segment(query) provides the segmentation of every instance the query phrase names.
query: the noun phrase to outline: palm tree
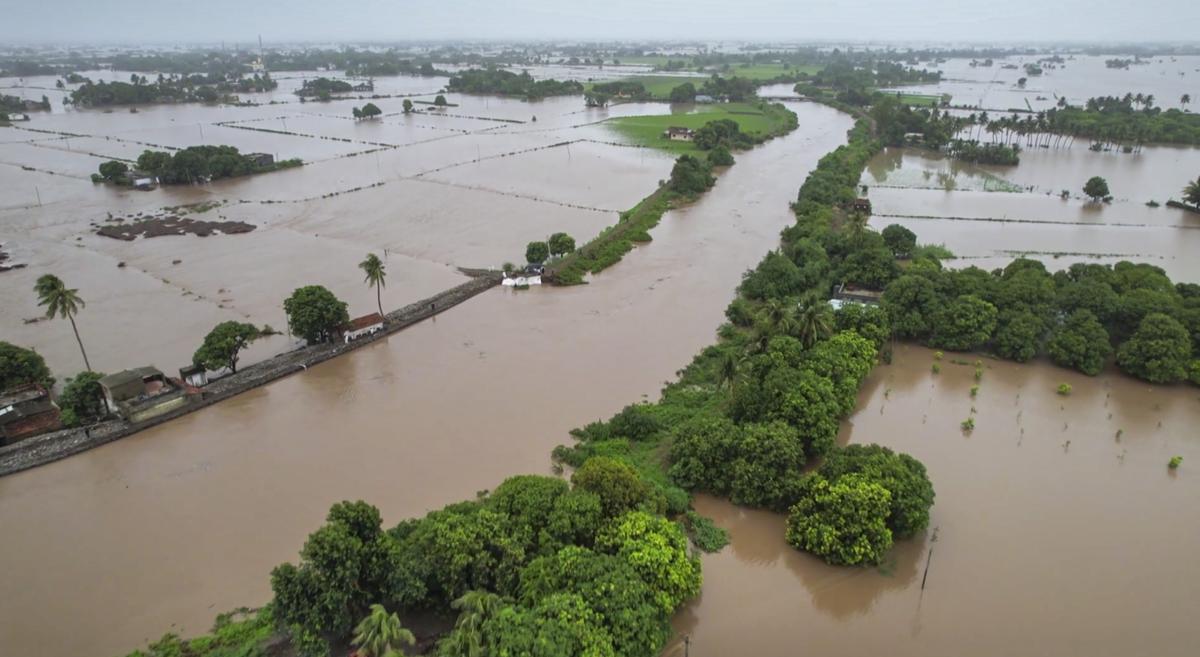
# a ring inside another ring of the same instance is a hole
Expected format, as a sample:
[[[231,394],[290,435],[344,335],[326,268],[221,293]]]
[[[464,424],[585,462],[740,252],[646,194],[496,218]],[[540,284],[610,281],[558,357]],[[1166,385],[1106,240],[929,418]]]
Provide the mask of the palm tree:
[[[726,353],[720,364],[718,374],[718,387],[723,386],[727,386],[732,395],[738,373],[739,359],[733,352]]]
[[[39,301],[38,305],[47,307],[46,314],[47,318],[63,317],[69,320],[80,348],[88,372],[92,371],[90,364],[76,325],[74,317],[80,309],[86,306],[84,300],[78,296],[78,289],[66,288],[62,280],[51,274],[45,274],[36,281],[34,289],[38,296]]]
[[[831,335],[833,331],[833,324],[829,305],[826,301],[811,297],[802,302],[796,314],[795,321],[797,326],[796,336],[807,349],[819,341]]]
[[[763,319],[769,328],[777,332],[782,332],[779,327],[787,321],[790,311],[787,304],[778,299],[770,299],[764,304],[762,314]]]
[[[1200,208],[1200,176],[1197,180],[1187,184],[1183,191],[1184,197],[1184,201],[1190,203],[1195,207]]]
[[[351,643],[357,647],[356,654],[360,657],[404,657],[400,647],[402,643],[413,646],[415,638],[411,631],[403,628],[396,613],[389,614],[381,604],[371,604],[370,614],[359,623]]]
[[[358,265],[366,274],[365,281],[369,287],[375,287],[377,294],[377,305],[379,310],[379,314],[383,316],[383,312],[381,302],[381,290],[385,285],[386,273],[384,263],[373,253],[369,253],[365,260]]]
[[[1186,94],[1181,95],[1180,100],[1180,105],[1183,106],[1190,104],[1191,100],[1190,94]]]
[[[452,602],[451,606],[460,612],[455,625],[455,629],[441,646],[442,654],[448,657],[485,657],[482,628],[485,622],[499,611],[502,600],[498,595],[482,590],[471,590]]]

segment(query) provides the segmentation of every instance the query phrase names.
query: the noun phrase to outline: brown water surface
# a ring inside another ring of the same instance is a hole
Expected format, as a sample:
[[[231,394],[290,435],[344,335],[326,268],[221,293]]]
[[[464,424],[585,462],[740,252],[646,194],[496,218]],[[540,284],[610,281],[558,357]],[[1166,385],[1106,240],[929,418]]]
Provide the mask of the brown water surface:
[[[273,565],[291,559],[334,501],[363,498],[378,505],[389,523],[465,498],[518,472],[549,472],[549,451],[571,428],[608,415],[640,396],[651,396],[698,350],[710,342],[741,273],[777,244],[779,230],[793,221],[788,206],[799,182],[822,155],[843,142],[851,121],[830,108],[799,104],[800,130],[746,153],[697,204],[666,214],[652,241],[586,286],[516,292],[498,289],[381,342],[169,424],[53,464],[0,479],[0,522],[9,537],[0,544],[0,578],[9,594],[0,598],[0,653],[119,655],[168,630],[191,634],[205,631],[220,610],[263,603],[269,596],[267,574]],[[62,617],[75,618],[72,633],[55,629]]]
[[[943,360],[941,375],[931,374],[932,351],[902,345],[891,365],[876,367],[861,393],[859,409],[844,426],[842,441],[881,444],[912,454],[926,464],[937,494],[929,532],[897,544],[880,568],[834,568],[785,544],[783,515],[742,509],[714,498],[700,497],[695,506],[731,532],[732,545],[719,554],[705,556],[703,594],[676,617],[675,629],[691,638],[690,654],[699,657],[734,655],[995,655],[1186,656],[1196,652],[1199,574],[1191,564],[1200,545],[1200,476],[1187,464],[1200,462],[1200,393],[1195,388],[1150,386],[1111,372],[1093,379],[1039,362],[1025,365],[987,360],[977,399],[970,399],[973,367]],[[976,429],[965,435],[958,425],[975,407]],[[1174,473],[1165,466],[1172,455],[1184,456],[1184,465]],[[1069,398],[1055,393],[1061,381],[1074,386]],[[678,641],[665,654],[683,655]]]

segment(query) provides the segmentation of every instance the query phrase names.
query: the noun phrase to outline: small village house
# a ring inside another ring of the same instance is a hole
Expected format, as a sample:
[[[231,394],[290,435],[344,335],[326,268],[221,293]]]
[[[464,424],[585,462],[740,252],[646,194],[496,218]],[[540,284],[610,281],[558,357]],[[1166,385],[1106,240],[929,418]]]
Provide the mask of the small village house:
[[[692,141],[694,137],[694,132],[692,129],[685,127],[671,126],[666,129],[663,136],[671,140],[680,141]]]
[[[716,98],[710,95],[704,94],[699,94],[695,96],[695,102],[699,104],[712,104],[716,102]]]
[[[151,366],[144,366],[105,376],[99,382],[109,408],[123,418],[131,422],[141,422],[158,416],[186,405],[200,396],[199,391],[177,379],[170,379],[159,370]]]
[[[384,326],[384,318],[377,312],[353,319],[349,322],[341,327],[340,331],[341,339],[346,343],[371,335],[383,330]]]
[[[136,170],[130,170],[125,175],[131,186],[140,190],[149,190],[154,188],[158,183],[158,178],[152,174],[147,172]]]
[[[872,205],[869,199],[860,197],[854,200],[851,205],[851,209],[856,212],[862,212],[868,214],[872,214]]]
[[[834,289],[832,297],[829,302],[835,311],[849,304],[877,305],[881,302],[882,291],[856,287],[844,284],[838,284]]]
[[[60,410],[51,398],[49,391],[43,385],[29,384],[0,393],[0,444],[8,445],[38,434],[62,428]]]
[[[274,165],[275,159],[272,154],[264,153],[250,153],[245,155],[246,158],[257,167],[266,167]]]
[[[199,388],[208,384],[207,370],[202,366],[193,364],[179,368],[180,378],[186,385]]]

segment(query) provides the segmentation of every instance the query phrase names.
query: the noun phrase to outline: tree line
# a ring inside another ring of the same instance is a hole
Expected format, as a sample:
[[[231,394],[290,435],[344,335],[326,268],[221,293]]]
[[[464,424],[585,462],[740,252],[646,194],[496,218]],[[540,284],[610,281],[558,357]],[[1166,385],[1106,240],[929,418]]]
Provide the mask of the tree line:
[[[584,87],[579,81],[536,80],[527,72],[515,73],[497,68],[470,69],[459,72],[451,76],[447,85],[447,91],[477,94],[491,94],[522,97],[529,99],[537,99],[554,96],[584,94]]]
[[[163,184],[190,184],[302,166],[303,160],[295,158],[265,164],[260,162],[254,156],[241,154],[235,146],[217,145],[190,146],[173,152],[145,150],[136,160],[136,170],[152,174]],[[133,184],[129,177],[132,172],[126,163],[118,161],[107,161],[98,166],[99,173],[92,175],[93,182],[112,182],[118,184]]]
[[[230,94],[273,90],[279,85],[268,73],[256,74],[251,76],[211,74],[196,74],[181,76],[165,76],[161,74],[153,81],[133,73],[130,82],[114,81],[110,82],[85,79],[81,86],[71,91],[68,97],[70,103],[83,107],[188,102],[213,102],[234,100]]]

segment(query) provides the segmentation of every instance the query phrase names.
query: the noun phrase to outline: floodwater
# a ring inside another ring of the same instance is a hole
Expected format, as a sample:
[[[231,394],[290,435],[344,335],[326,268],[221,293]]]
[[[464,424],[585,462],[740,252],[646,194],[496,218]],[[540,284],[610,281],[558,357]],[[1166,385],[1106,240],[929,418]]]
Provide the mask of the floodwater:
[[[222,321],[236,320],[287,328],[282,302],[296,286],[321,283],[349,303],[352,316],[373,311],[375,293],[364,285],[357,264],[370,251],[385,257],[389,274],[383,306],[396,308],[465,281],[455,267],[495,267],[521,259],[527,242],[564,230],[583,243],[614,222],[670,173],[669,155],[627,145],[601,122],[615,116],[672,111],[663,104],[628,104],[588,110],[580,97],[559,97],[533,103],[496,97],[446,95],[452,108],[403,115],[400,98],[376,99],[385,114],[375,121],[353,121],[350,109],[363,100],[301,103],[289,92],[317,73],[283,73],[278,91],[243,96],[258,106],[160,105],[128,111],[77,110],[54,105],[52,113],[34,113],[32,121],[0,130],[0,245],[22,269],[0,273],[0,334],[6,340],[39,350],[60,380],[82,369],[82,361],[66,323],[42,321],[31,287],[38,276],[51,271],[80,292],[88,305],[77,319],[92,365],[106,372],[151,363],[170,373],[186,363],[208,329]],[[111,157],[133,160],[146,148],[181,147],[197,144],[230,144],[243,151],[304,158],[305,167],[239,179],[141,192],[92,184],[88,176]],[[196,218],[250,222],[258,229],[243,235],[163,237],[124,242],[94,234],[106,221],[188,204],[218,204]],[[430,101],[446,78],[378,78],[375,93],[405,95]],[[289,337],[277,336],[254,344],[243,363],[265,358],[296,345]],[[53,77],[24,80],[31,88],[54,87]],[[93,78],[127,79],[128,75],[98,71]]]
[[[0,543],[0,578],[9,594],[0,599],[0,653],[120,655],[167,631],[193,634],[207,630],[216,612],[266,601],[270,568],[292,558],[334,501],[362,498],[378,505],[389,523],[468,497],[516,473],[550,473],[549,451],[569,439],[568,429],[610,414],[639,397],[649,397],[712,338],[742,272],[778,243],[778,232],[794,219],[787,208],[800,182],[821,156],[844,141],[851,119],[821,105],[797,104],[801,129],[745,153],[696,204],[668,213],[653,233],[654,240],[584,286],[513,291],[500,288],[369,347],[160,427],[62,461],[0,479],[0,522],[9,538]],[[266,205],[298,240],[341,219],[372,230],[386,230],[386,220],[338,213],[321,223],[316,209]],[[480,217],[459,213],[422,217],[420,227],[453,239],[496,222],[523,222],[529,218],[510,213]],[[637,167],[644,150],[611,147],[624,164]],[[528,182],[511,175],[497,181],[499,191],[521,191]],[[588,161],[596,147],[590,143],[556,165]],[[57,632],[52,618],[75,617],[74,632]],[[582,197],[598,203],[615,201],[597,186]],[[403,197],[391,202],[397,221],[407,221]],[[616,135],[588,125],[580,133],[612,140]],[[454,249],[442,242],[411,247],[422,251]],[[330,241],[353,240],[348,226]],[[397,193],[391,184],[372,190],[382,195]],[[455,184],[476,184],[478,180],[445,178]],[[540,212],[552,204],[528,201]],[[328,275],[323,260],[313,275]]]
[[[1200,281],[1200,264],[1193,255],[1200,249],[1200,215],[1164,206],[1167,199],[1180,198],[1182,189],[1200,168],[1200,148],[1148,146],[1139,154],[1091,152],[1082,141],[1069,148],[1025,150],[1017,167],[967,165],[921,149],[888,148],[870,161],[862,178],[873,204],[872,226],[878,229],[895,222],[915,231],[921,243],[944,244],[960,258],[951,265],[995,268],[1020,255],[1042,259],[1051,270],[1064,268],[1076,262],[1112,263],[1122,260],[1144,261],[1163,268],[1174,280]],[[1098,204],[1081,197],[1082,186],[1092,174],[1105,177],[1115,198],[1112,203]],[[1063,189],[1071,194],[1066,200],[1059,196]],[[1155,199],[1161,207],[1145,205]]]
[[[970,59],[955,58],[938,65],[923,64],[924,68],[942,70],[943,80],[936,84],[901,87],[900,91],[931,94],[951,94],[953,105],[975,107],[989,111],[1028,110],[1038,111],[1053,107],[1061,96],[1073,105],[1083,105],[1089,98],[1106,95],[1123,96],[1127,93],[1153,95],[1156,107],[1179,108],[1182,94],[1189,93],[1194,99],[1200,88],[1200,56],[1157,56],[1146,60],[1146,64],[1133,65],[1126,69],[1108,69],[1105,60],[1124,56],[1066,56],[1066,61],[1053,67],[1044,64],[1042,76],[1028,76],[1023,65],[1035,63],[1044,56],[1030,55],[995,59],[993,67],[970,67]],[[1016,84],[1020,77],[1028,78],[1023,89]],[[1016,69],[1004,69],[1004,64],[1017,65]]]
[[[844,424],[842,442],[877,443],[912,454],[926,465],[937,495],[926,534],[897,544],[880,568],[834,568],[785,544],[783,515],[742,509],[707,496],[697,499],[697,509],[731,532],[732,544],[719,554],[704,556],[703,594],[674,619],[678,633],[689,636],[692,656],[820,654],[825,655],[1087,655],[1102,657],[1193,655],[1200,632],[1194,621],[1200,610],[1200,572],[1191,565],[1200,543],[1200,475],[1187,464],[1200,462],[1200,392],[1194,388],[1151,386],[1108,371],[1094,379],[1044,363],[1019,364],[987,360],[977,399],[970,398],[974,367],[950,363],[955,354],[946,354],[940,375],[931,374],[932,351],[907,345],[897,347],[893,364],[876,367],[860,394],[858,411]],[[973,412],[977,428],[965,435],[958,424]],[[1185,459],[1179,471],[1169,472],[1166,461],[1177,454]],[[1055,394],[1059,382],[1074,387],[1068,398]],[[665,654],[685,654],[679,640]]]

